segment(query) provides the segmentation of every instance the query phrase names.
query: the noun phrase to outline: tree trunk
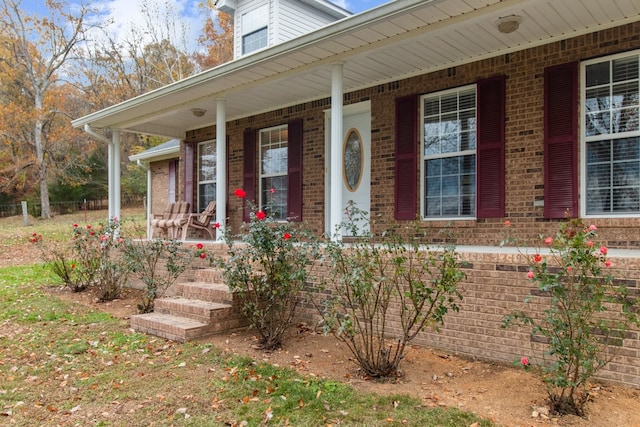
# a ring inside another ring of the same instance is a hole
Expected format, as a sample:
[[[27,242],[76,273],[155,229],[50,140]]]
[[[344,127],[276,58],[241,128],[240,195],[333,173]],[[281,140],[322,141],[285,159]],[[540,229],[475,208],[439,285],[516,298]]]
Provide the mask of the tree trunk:
[[[43,121],[42,117],[43,101],[43,94],[36,90],[35,97],[35,103],[37,114],[34,130],[34,143],[35,141],[37,176],[39,181],[41,208],[41,219],[51,219],[51,214],[48,184],[47,180],[48,164],[44,147],[43,134]]]

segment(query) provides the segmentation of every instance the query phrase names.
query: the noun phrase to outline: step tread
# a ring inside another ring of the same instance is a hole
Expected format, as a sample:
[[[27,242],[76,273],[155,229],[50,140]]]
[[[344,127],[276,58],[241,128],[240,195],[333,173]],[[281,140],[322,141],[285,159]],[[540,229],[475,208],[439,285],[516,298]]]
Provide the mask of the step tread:
[[[157,300],[156,303],[160,301],[165,301],[175,303],[183,305],[202,308],[214,310],[217,309],[231,308],[233,305],[223,303],[206,301],[202,300],[182,297],[170,297]]]
[[[178,283],[177,285],[185,287],[204,288],[224,291],[228,291],[229,289],[228,285],[221,283],[215,283],[200,281],[195,281],[193,282],[186,282]]]
[[[136,319],[141,319],[153,321],[162,324],[170,325],[178,328],[188,330],[186,329],[202,328],[206,326],[206,324],[189,318],[167,314],[154,312],[148,313],[135,315],[131,317],[132,322]]]

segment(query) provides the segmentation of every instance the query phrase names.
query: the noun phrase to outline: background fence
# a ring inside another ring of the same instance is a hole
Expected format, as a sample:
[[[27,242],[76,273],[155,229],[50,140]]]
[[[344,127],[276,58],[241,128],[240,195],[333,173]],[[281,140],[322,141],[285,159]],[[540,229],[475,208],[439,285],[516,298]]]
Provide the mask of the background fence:
[[[108,199],[100,200],[88,200],[61,202],[51,202],[50,205],[52,215],[57,215],[66,214],[86,210],[108,210]],[[0,218],[23,215],[21,203],[13,203],[11,204],[0,204]],[[121,207],[126,208],[143,207],[145,197],[141,196],[123,196],[121,200]],[[40,217],[41,213],[41,203],[27,203],[28,214],[33,217]]]

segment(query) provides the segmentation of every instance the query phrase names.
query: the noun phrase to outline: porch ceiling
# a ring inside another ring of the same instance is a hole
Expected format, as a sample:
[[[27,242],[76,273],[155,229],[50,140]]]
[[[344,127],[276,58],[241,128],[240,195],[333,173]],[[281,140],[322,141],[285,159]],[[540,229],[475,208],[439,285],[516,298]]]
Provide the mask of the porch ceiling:
[[[108,128],[184,139],[186,131],[214,124],[216,120],[216,98],[226,99],[226,119],[232,120],[305,102],[329,97],[331,89],[331,65],[337,62],[344,63],[344,92],[350,91],[516,51],[585,33],[633,22],[640,23],[640,2],[632,0],[396,0],[372,10],[347,18],[307,35],[239,59],[181,81],[76,120],[72,124],[78,128],[87,124],[94,128]],[[519,29],[506,35],[498,31],[496,20],[509,15],[519,15],[522,19]],[[206,109],[204,117],[194,117],[192,108]]]

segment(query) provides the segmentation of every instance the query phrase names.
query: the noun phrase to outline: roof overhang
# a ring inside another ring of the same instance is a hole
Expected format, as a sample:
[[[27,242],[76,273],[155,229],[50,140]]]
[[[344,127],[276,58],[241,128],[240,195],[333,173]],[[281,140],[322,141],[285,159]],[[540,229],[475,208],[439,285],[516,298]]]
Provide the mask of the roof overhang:
[[[141,163],[147,163],[180,157],[179,156],[180,150],[180,141],[177,139],[173,139],[164,143],[128,157],[130,161]]]
[[[342,20],[306,35],[241,58],[73,121],[75,127],[89,126],[94,129],[110,129],[184,139],[187,131],[215,124],[217,99],[224,99],[228,121],[328,97],[331,92],[331,65],[343,62],[343,88],[348,92],[497,56],[604,29],[640,21],[640,2],[607,0],[568,0],[562,1],[530,0],[396,0],[385,5]],[[510,33],[499,32],[497,23],[510,14],[521,18],[518,29]],[[194,114],[194,109],[204,110],[204,115]]]

